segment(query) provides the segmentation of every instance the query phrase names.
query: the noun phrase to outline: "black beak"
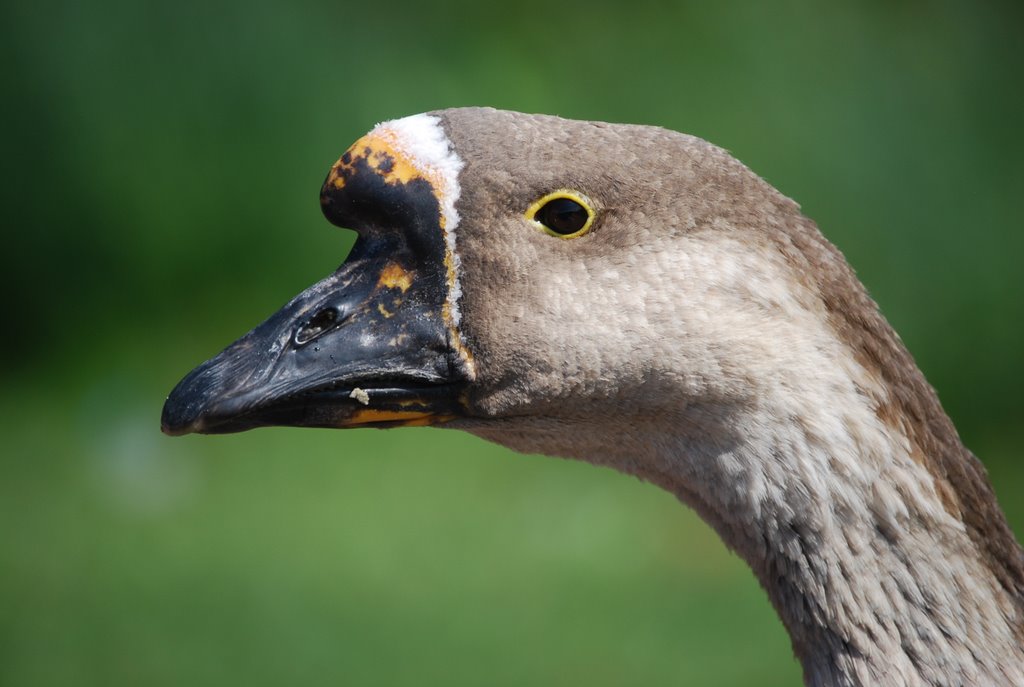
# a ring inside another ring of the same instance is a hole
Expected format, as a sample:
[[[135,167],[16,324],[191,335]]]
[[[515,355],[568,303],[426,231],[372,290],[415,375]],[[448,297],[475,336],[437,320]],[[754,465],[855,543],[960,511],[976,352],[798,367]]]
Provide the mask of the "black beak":
[[[236,432],[267,425],[329,427],[419,425],[443,422],[460,414],[459,393],[472,377],[472,364],[450,317],[451,263],[445,243],[440,201],[444,192],[385,144],[365,138],[355,144],[332,169],[320,195],[323,211],[333,223],[354,228],[361,234],[346,262],[332,275],[302,292],[273,316],[185,377],[171,392],[162,411],[162,430],[168,434]]]
[[[267,425],[333,427],[431,424],[453,418],[458,412],[458,393],[466,378],[461,364],[453,357],[452,332],[443,320],[444,275],[428,268],[431,260],[410,252],[398,235],[361,237],[347,261],[334,274],[301,293],[276,314],[185,377],[169,395],[162,413],[162,430],[168,434],[236,432]]]

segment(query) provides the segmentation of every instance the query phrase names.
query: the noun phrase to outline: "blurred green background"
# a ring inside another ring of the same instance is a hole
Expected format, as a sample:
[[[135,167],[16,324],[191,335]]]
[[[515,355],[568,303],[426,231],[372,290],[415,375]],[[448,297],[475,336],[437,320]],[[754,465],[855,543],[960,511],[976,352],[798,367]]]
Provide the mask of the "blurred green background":
[[[0,458],[0,685],[622,685],[626,684],[793,685],[801,680],[788,640],[752,576],[688,510],[652,486],[583,464],[515,455],[453,431],[262,430],[238,436],[166,438],[157,429],[162,400],[178,378],[340,263],[353,237],[321,220],[316,193],[331,162],[376,121],[440,107],[479,104],[581,118],[659,124],[722,144],[794,199],[846,253],[937,389],[966,442],[985,462],[1016,532],[1024,532],[1023,394],[1024,194],[1024,22],[1020,3],[958,2],[569,3],[195,2],[24,0],[0,8],[3,93],[4,318]]]

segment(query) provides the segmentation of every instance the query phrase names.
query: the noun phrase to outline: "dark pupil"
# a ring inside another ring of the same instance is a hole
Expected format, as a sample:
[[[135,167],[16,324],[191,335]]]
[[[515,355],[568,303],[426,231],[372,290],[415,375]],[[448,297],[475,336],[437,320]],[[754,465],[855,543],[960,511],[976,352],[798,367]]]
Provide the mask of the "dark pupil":
[[[295,343],[299,345],[307,343],[332,327],[338,318],[338,310],[333,307],[326,307],[318,311],[303,325],[299,328],[294,337]]]
[[[556,198],[547,203],[536,213],[535,218],[551,230],[559,234],[565,235],[574,233],[583,228],[589,217],[586,209],[575,201],[568,198]]]

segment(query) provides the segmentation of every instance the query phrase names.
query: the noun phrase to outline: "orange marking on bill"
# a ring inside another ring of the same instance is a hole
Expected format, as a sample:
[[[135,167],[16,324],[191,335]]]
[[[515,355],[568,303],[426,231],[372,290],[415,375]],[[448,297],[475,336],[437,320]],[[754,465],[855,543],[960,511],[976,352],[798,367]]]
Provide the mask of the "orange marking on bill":
[[[378,285],[383,287],[400,289],[404,293],[411,287],[412,279],[411,273],[399,264],[394,262],[389,262],[382,270],[378,280]]]
[[[427,417],[406,421],[401,426],[410,427],[430,426],[432,425],[444,423],[456,419],[454,415],[432,415]]]
[[[329,181],[337,188],[342,188],[345,184],[347,177],[351,176],[360,161],[365,161],[366,166],[378,174],[389,184],[404,184],[417,179],[424,179],[429,182],[436,196],[443,186],[443,182],[433,170],[424,170],[413,162],[395,143],[392,132],[382,129],[370,133],[357,140],[334,165],[329,176]]]
[[[455,416],[447,415],[436,415],[421,411],[402,411],[367,409],[360,409],[355,411],[351,417],[342,424],[346,426],[354,426],[385,422],[400,423],[404,426],[426,426],[452,420]]]

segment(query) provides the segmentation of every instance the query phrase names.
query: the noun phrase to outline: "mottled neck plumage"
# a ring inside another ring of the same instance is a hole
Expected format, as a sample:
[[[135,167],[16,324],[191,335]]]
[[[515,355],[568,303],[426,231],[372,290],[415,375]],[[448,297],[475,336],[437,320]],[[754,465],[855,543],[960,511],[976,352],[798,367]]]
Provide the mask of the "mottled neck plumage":
[[[953,424],[942,408],[936,392],[927,382],[898,336],[882,315],[837,249],[825,239],[810,220],[799,216],[798,221],[787,223],[774,237],[780,251],[789,252],[795,271],[813,278],[826,310],[829,325],[867,373],[878,380],[885,392],[874,399],[876,415],[892,429],[906,438],[912,458],[927,469],[934,479],[936,493],[949,513],[963,522],[980,555],[1024,616],[1024,555],[999,506],[983,465],[962,443]]]
[[[658,484],[695,509],[753,569],[787,628],[809,685],[953,685],[1024,684],[1021,605],[1000,581],[963,521],[947,510],[936,490],[934,476],[912,457],[908,442],[879,421],[870,403],[855,404],[839,386],[836,397],[818,401],[819,413],[799,401],[810,389],[778,398],[762,388],[757,405],[678,405],[670,420],[665,414],[626,430],[583,421],[567,436],[564,424],[514,419],[500,432],[473,430],[486,437],[524,449],[600,462]]]
[[[539,413],[469,430],[514,448],[603,463],[659,484],[693,507],[754,570],[787,627],[810,685],[873,685],[1024,684],[1024,606],[1020,592],[1024,559],[996,502],[980,462],[966,450],[913,361],[840,257],[823,239],[787,251],[766,243],[757,250],[756,269],[735,270],[732,257],[745,251],[733,239],[717,235],[715,251],[704,247],[705,265],[687,264],[672,271],[709,283],[733,273],[736,280],[706,291],[705,300],[716,321],[736,320],[715,333],[714,359],[702,360],[694,376],[672,368],[672,362],[694,358],[693,326],[682,323],[679,344],[663,338],[648,367],[594,388],[572,417],[548,418],[541,407]],[[818,234],[809,221],[778,235],[793,246]],[[805,277],[811,268],[825,274],[835,268],[830,293]],[[630,410],[630,426],[600,420],[623,412]],[[567,394],[588,382],[567,378]],[[633,342],[634,358],[643,358]]]
[[[786,620],[811,684],[1024,684],[1024,556],[1000,510],[982,464],[962,444],[953,425],[908,352],[841,257],[808,220],[802,220],[775,235],[780,248],[794,246],[795,273],[813,274],[826,311],[829,325],[853,357],[856,371],[876,384],[867,395],[867,407],[883,425],[887,439],[873,447],[862,436],[856,442],[860,458],[876,452],[882,469],[873,484],[852,484],[840,474],[840,488],[854,488],[864,496],[860,513],[836,511],[843,498],[832,493],[832,512],[841,535],[825,547],[796,531],[780,538],[761,575],[764,586],[775,585],[773,599]],[[846,628],[839,634],[830,618]]]
[[[849,436],[849,447],[860,445],[862,453],[845,453],[832,436],[827,446],[806,430],[772,424],[771,412],[754,411],[743,426],[764,427],[764,433],[748,433],[743,443],[729,447],[704,445],[683,438],[680,455],[660,462],[669,469],[646,475],[690,503],[753,568],[787,627],[810,685],[889,685],[1024,684],[1024,653],[1021,648],[1022,615],[1019,603],[1003,587],[963,525],[936,500],[930,475],[911,459],[898,442],[887,447],[863,425]],[[698,473],[680,464],[691,464],[695,454],[705,452],[703,458],[731,476],[730,486],[701,484]],[[846,413],[843,421],[858,422],[854,413]],[[792,440],[801,433],[807,441]]]

